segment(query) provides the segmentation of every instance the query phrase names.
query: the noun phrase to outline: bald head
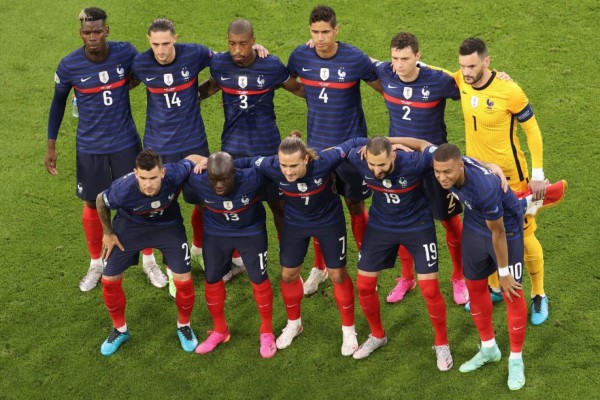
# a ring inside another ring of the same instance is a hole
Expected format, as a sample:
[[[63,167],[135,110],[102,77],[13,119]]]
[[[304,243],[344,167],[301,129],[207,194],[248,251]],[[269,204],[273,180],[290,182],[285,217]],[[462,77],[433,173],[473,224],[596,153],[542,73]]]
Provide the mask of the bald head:
[[[210,155],[208,159],[207,170],[210,185],[215,193],[218,195],[224,196],[230,193],[233,187],[235,174],[235,169],[231,155],[225,152],[217,152]]]
[[[228,34],[241,35],[249,35],[250,37],[254,37],[253,27],[251,23],[247,20],[241,19],[236,19],[229,24],[228,30]]]

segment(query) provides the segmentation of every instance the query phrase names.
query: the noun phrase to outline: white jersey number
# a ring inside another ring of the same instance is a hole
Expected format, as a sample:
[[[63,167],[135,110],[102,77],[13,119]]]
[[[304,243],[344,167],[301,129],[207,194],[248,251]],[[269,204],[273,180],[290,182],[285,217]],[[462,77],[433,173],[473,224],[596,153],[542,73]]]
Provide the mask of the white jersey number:
[[[111,106],[113,103],[113,99],[109,96],[113,93],[110,91],[104,91],[103,94],[103,98],[104,104],[107,106]]]
[[[246,109],[248,108],[248,104],[247,102],[248,96],[246,95],[241,95],[239,96],[240,102],[240,109]]]
[[[167,93],[164,94],[166,104],[169,109],[173,107],[173,105],[175,105],[179,107],[181,106],[181,99],[178,97],[176,92],[173,92],[171,98],[169,98],[169,94]]]
[[[322,88],[322,89],[318,97],[319,99],[323,100],[324,103],[327,103],[328,101],[328,96],[326,92],[326,88]]]

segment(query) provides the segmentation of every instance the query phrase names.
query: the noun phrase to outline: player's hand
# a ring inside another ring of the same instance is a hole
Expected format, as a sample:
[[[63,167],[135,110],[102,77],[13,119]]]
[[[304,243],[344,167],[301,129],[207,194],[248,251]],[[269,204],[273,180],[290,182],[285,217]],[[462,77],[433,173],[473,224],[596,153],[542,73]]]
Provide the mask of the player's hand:
[[[367,149],[366,151],[366,146],[362,146],[358,151],[357,153],[359,154],[361,160],[362,160],[366,159],[366,155]]]
[[[496,72],[496,77],[501,80],[508,81],[513,81],[513,80],[506,72],[502,71],[499,72],[495,69],[492,70],[495,72]]]
[[[256,51],[258,56],[261,58],[265,58],[270,54],[268,50],[263,46],[259,44],[254,44],[252,48]]]
[[[108,235],[104,233],[102,241],[103,241],[102,259],[107,260],[112,252],[113,248],[116,246],[122,251],[124,251],[124,248],[120,242],[117,236],[113,233]]]
[[[306,42],[306,46],[307,46],[312,49],[313,47],[314,49],[315,45],[313,39],[311,38],[310,40]]]
[[[533,196],[533,201],[539,200],[544,198],[545,196],[546,181],[544,180],[531,180],[528,185],[532,192]]]
[[[401,150],[405,152],[414,152],[414,150],[408,147],[401,144],[392,144],[392,149],[395,150]]]
[[[515,281],[514,277],[510,274],[501,278],[499,275],[499,282],[502,289],[509,301],[512,302],[513,300],[512,296],[519,298],[521,297],[516,291],[522,289],[522,285]]]
[[[44,160],[45,166],[47,170],[51,175],[56,176],[58,173],[56,166],[57,160],[57,155],[56,150],[50,149],[48,149]]]
[[[490,163],[489,162],[487,166],[488,166],[492,173],[500,178],[502,191],[506,193],[508,189],[508,183],[505,175],[501,168],[501,167],[496,164]]]
[[[203,171],[207,169],[207,159],[205,158],[195,165],[193,172],[196,174],[200,174]]]

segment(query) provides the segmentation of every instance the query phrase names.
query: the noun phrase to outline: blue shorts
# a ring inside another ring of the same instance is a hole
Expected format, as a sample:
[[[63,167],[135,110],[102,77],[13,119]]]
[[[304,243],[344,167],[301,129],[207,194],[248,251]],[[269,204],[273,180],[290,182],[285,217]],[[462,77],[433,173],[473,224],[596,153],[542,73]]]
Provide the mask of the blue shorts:
[[[98,194],[108,188],[114,180],[126,174],[133,172],[135,165],[136,156],[141,150],[141,144],[139,143],[113,154],[91,154],[76,152],[76,177],[77,181],[76,194],[82,200],[95,202]]]
[[[360,200],[364,200],[368,198],[372,195],[372,191],[368,186],[359,172],[353,165],[347,162],[344,162],[338,166],[335,171],[336,177],[336,189],[338,194],[349,200],[359,201]]]
[[[184,226],[181,222],[164,225],[131,225],[117,217],[113,222],[113,230],[126,251],[121,251],[118,247],[114,247],[104,267],[103,275],[114,276],[122,274],[128,267],[139,264],[139,252],[145,248],[156,248],[162,252],[164,262],[174,273],[183,274],[191,271],[191,258]]]
[[[320,243],[325,262],[327,268],[335,269],[346,267],[347,240],[346,227],[344,217],[334,224],[325,227],[305,228],[289,224],[284,221],[281,233],[280,248],[280,262],[282,267],[295,268],[303,264],[311,237],[316,237]]]
[[[205,278],[208,283],[215,283],[220,281],[223,277],[231,268],[231,259],[233,251],[237,249],[242,259],[251,282],[258,284],[264,281],[268,278],[267,269],[267,258],[268,248],[267,235],[266,231],[255,235],[245,236],[230,237],[218,235],[213,235],[205,231],[203,238],[203,257],[205,268]]]
[[[403,245],[407,249],[414,259],[415,267],[418,274],[425,274],[438,272],[438,261],[437,242],[435,226],[431,223],[423,229],[415,231],[390,233],[391,232],[372,227],[371,223],[367,225],[361,248],[359,260],[358,269],[367,272],[378,272],[385,269],[393,267],[397,256],[399,245]]]
[[[423,183],[424,191],[430,203],[430,208],[434,218],[437,220],[447,220],[458,214],[462,213],[463,209],[461,203],[448,191],[442,188],[438,181],[436,179],[433,171],[429,171],[423,178]]]
[[[478,280],[485,279],[497,271],[497,267],[496,256],[494,251],[491,237],[482,234],[465,225],[462,232],[463,273],[466,278],[470,280]],[[520,283],[522,282],[524,259],[524,249],[522,232],[506,232],[508,249],[509,263],[509,269],[515,280]]]

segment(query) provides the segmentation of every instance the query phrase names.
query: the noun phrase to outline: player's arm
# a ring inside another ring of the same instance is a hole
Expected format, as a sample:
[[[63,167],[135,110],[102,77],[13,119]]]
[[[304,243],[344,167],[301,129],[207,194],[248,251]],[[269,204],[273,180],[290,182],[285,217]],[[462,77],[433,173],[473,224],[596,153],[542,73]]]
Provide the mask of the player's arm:
[[[379,79],[378,79],[374,81],[367,81],[366,83],[374,89],[374,90],[383,95],[383,88]]]
[[[99,218],[103,228],[103,252],[102,257],[106,260],[110,255],[114,247],[117,246],[123,252],[124,248],[116,235],[112,230],[110,209],[106,205],[104,201],[104,192],[101,192],[96,199],[96,206]]]
[[[545,194],[545,178],[543,170],[543,141],[541,132],[535,116],[534,114],[528,119],[520,124],[521,125],[526,134],[529,151],[531,155],[532,167],[532,174],[529,186],[533,194],[533,200],[538,200],[543,198]],[[531,109],[528,105],[527,108]]]
[[[64,114],[68,97],[70,91],[70,87],[66,90],[60,90],[56,87],[51,105],[49,114],[48,129],[47,151],[44,162],[46,168],[49,173],[54,176],[58,174],[57,165],[57,161],[56,142]]]
[[[304,85],[296,78],[298,77],[290,76],[290,78],[282,84],[282,87],[287,91],[299,97],[300,97],[304,98],[305,96]]]
[[[221,90],[221,89],[216,80],[211,77],[204,81],[199,85],[198,92],[199,98],[202,100],[207,98],[211,96]]]
[[[503,191],[504,192],[508,192],[507,191],[509,187],[506,176],[500,166],[496,164],[488,162],[485,162],[481,160],[471,157],[469,157],[484,167],[488,169],[495,175],[499,177],[501,182],[501,187]]]
[[[388,139],[392,145],[401,145],[406,147],[410,150],[421,151],[419,152],[424,152],[427,147],[432,146],[432,143],[421,139],[406,137],[388,137]]]
[[[522,289],[522,285],[515,281],[514,277],[510,274],[508,266],[509,262],[508,252],[508,248],[505,229],[503,220],[503,216],[495,220],[486,220],[487,227],[492,232],[492,243],[498,266],[498,274],[501,287],[508,299],[512,302],[512,295],[520,297],[516,291]]]
[[[141,81],[136,80],[132,77],[129,82],[129,90],[131,90],[135,88],[140,85]]]

